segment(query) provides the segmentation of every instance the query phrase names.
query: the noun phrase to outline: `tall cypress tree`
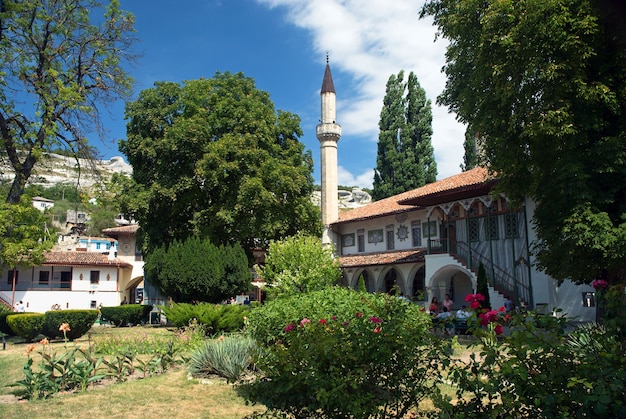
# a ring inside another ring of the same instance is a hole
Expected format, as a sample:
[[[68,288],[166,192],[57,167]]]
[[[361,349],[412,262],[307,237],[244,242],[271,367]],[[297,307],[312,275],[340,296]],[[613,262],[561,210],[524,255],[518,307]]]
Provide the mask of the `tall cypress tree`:
[[[377,164],[375,171],[373,187],[373,199],[378,200],[419,187],[436,180],[437,171],[431,139],[432,135],[432,119],[431,102],[426,97],[425,91],[420,85],[414,73],[410,73],[406,82],[404,82],[404,71],[400,71],[397,76],[392,74],[387,83],[385,96],[379,124],[379,134]]]
[[[464,161],[462,165],[461,163],[461,168],[463,171],[467,171],[479,166],[479,158],[476,135],[472,131],[470,127],[468,127],[465,133],[464,150]]]

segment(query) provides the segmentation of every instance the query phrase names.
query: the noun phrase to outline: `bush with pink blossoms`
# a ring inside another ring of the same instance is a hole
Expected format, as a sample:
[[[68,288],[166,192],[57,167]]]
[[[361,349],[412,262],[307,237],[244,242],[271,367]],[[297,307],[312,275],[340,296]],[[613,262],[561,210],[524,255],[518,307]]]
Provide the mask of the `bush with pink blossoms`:
[[[415,410],[420,402],[435,392],[440,376],[440,367],[448,363],[448,351],[442,346],[449,344],[434,337],[430,330],[430,318],[417,306],[387,295],[362,293],[340,288],[324,290],[276,300],[254,310],[250,319],[250,331],[262,348],[255,361],[260,374],[256,380],[238,388],[248,401],[266,405],[271,413],[299,418],[378,417],[403,417]],[[282,322],[274,323],[278,314]]]

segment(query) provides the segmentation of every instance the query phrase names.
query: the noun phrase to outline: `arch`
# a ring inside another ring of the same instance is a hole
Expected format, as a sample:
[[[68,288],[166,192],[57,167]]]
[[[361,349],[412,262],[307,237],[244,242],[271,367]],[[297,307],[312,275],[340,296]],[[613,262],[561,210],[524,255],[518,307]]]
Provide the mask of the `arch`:
[[[367,269],[362,269],[357,271],[353,277],[353,280],[350,287],[354,289],[358,289],[359,276],[363,275],[364,283],[365,283],[366,291],[371,293],[375,292],[376,288],[375,283],[375,279],[370,274]]]
[[[413,296],[417,297],[421,295],[421,298],[418,299],[419,301],[426,300],[427,294],[426,290],[425,271],[425,265],[420,266],[417,270],[413,276],[412,287]]]
[[[384,293],[390,293],[398,291],[394,289],[399,288],[399,291],[406,295],[407,293],[403,278],[400,272],[394,267],[390,267],[385,273],[383,277],[382,285]]]
[[[474,274],[459,265],[450,265],[443,266],[434,273],[427,280],[428,300],[435,296],[439,301],[443,301],[445,294],[449,294],[452,301],[454,302],[453,307],[454,310],[461,308],[464,303],[465,295],[473,293],[476,288],[476,280]]]

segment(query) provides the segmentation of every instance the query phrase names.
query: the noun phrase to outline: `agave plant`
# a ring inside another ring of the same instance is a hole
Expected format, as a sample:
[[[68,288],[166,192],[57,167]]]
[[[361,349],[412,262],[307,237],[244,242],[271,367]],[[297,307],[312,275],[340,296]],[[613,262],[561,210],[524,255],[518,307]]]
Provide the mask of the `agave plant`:
[[[226,337],[222,336],[216,339],[208,341],[190,356],[189,367],[192,375],[201,377],[205,376],[216,375],[226,378],[228,382],[235,382],[247,370],[251,363],[252,356],[256,346],[254,340],[248,337],[240,335],[231,335]]]

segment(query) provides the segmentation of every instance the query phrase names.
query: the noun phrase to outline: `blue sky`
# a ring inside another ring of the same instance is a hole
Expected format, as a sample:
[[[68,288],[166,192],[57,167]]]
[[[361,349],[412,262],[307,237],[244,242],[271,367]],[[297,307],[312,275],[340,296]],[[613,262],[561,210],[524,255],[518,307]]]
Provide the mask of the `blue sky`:
[[[414,71],[433,104],[433,141],[440,179],[458,173],[462,162],[464,127],[456,122],[454,116],[434,103],[437,95],[444,89],[445,77],[440,71],[444,63],[445,41],[434,42],[435,30],[430,20],[421,20],[417,17],[424,0],[185,0],[178,2],[167,0],[121,0],[121,8],[135,14],[138,43],[134,49],[141,54],[136,65],[129,69],[136,82],[135,93],[153,86],[155,81],[180,82],[201,78],[211,78],[218,72],[241,72],[254,79],[258,88],[269,93],[276,108],[299,114],[304,135],[301,140],[312,153],[315,161],[314,180],[319,183],[319,144],[314,132],[320,116],[320,89],[328,50],[337,97],[337,121],[342,127],[343,134],[338,144],[339,184],[371,187],[376,159],[379,116],[388,78],[401,70]],[[117,140],[125,137],[124,104],[118,102],[105,122],[111,144],[96,144],[105,159],[121,154],[117,149]]]

